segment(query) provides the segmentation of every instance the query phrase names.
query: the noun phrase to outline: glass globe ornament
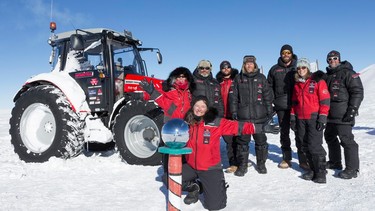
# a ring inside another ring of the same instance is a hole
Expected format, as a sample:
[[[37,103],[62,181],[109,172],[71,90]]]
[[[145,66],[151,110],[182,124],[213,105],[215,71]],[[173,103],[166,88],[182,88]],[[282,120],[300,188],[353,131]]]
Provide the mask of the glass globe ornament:
[[[166,146],[173,149],[177,149],[185,147],[187,142],[189,138],[189,127],[187,123],[184,120],[175,118],[177,119],[172,119],[165,123],[162,128],[162,138]]]

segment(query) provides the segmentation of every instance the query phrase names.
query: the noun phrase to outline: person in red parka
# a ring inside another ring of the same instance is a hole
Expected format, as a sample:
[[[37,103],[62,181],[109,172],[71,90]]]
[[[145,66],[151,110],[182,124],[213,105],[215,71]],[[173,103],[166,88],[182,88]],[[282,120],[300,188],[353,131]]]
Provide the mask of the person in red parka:
[[[192,149],[192,154],[185,155],[186,161],[182,167],[182,189],[189,192],[184,201],[187,205],[198,201],[200,189],[202,188],[205,202],[205,208],[211,210],[217,210],[225,208],[227,199],[226,188],[227,188],[221,164],[220,147],[220,137],[223,135],[230,135],[235,136],[243,134],[266,133],[279,133],[278,126],[270,124],[271,121],[263,124],[256,124],[249,122],[241,122],[218,117],[218,111],[214,108],[209,108],[208,98],[204,96],[198,96],[193,98],[192,107],[186,114],[185,119],[189,126],[189,139],[186,146]],[[190,182],[195,179],[199,179],[201,186],[196,182]]]
[[[317,183],[326,183],[326,152],[323,147],[323,131],[327,122],[327,118],[330,106],[330,94],[328,90],[326,82],[323,79],[324,74],[322,71],[318,71],[313,74],[310,71],[310,62],[305,57],[297,60],[297,71],[295,74],[295,83],[292,96],[291,121],[291,126],[292,130],[296,131],[296,135],[302,140],[302,151],[306,155],[310,169],[302,175],[302,178],[308,180],[312,180]]]
[[[224,118],[231,119],[232,119],[232,113],[230,112],[229,105],[229,91],[234,78],[238,73],[238,70],[232,67],[230,62],[225,60],[220,63],[220,71],[217,73],[216,78],[219,83],[220,83],[221,89],[221,93],[223,101],[224,107]],[[228,158],[229,166],[226,170],[227,173],[232,173],[236,171],[238,167],[237,152],[237,142],[234,140],[238,137],[232,136],[223,136],[223,139],[226,143],[227,156]]]

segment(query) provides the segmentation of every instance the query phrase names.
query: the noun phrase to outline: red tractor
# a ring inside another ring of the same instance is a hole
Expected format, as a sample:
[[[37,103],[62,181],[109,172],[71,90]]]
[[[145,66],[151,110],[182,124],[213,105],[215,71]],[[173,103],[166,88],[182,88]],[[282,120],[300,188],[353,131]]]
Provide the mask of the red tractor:
[[[129,31],[119,32],[104,28],[86,29],[79,29],[58,34],[54,33],[55,25],[51,24],[52,36],[48,39],[52,49],[50,61],[52,68],[51,72],[39,74],[27,80],[14,99],[15,104],[10,121],[10,134],[15,153],[23,160],[27,162],[46,162],[51,156],[61,157],[65,159],[79,155],[87,143],[114,143],[120,156],[129,164],[148,165],[157,165],[161,163],[161,156],[158,152],[158,147],[163,144],[161,138],[161,129],[163,122],[163,111],[152,101],[148,101],[148,95],[138,86],[141,80],[152,80],[155,88],[160,90],[162,81],[148,76],[146,65],[139,52],[146,51],[156,51],[159,64],[163,61],[159,49],[153,48],[141,48],[141,41],[134,38]]]

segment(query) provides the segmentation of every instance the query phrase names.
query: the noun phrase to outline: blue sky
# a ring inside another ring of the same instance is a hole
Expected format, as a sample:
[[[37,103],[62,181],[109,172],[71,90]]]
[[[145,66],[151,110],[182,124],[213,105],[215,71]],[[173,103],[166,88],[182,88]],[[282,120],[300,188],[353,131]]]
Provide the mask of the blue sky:
[[[57,24],[57,33],[72,30],[76,28],[90,28],[103,27],[121,31],[125,29],[132,31],[134,36],[143,41],[143,47],[159,47],[163,55],[163,65],[158,65],[154,54],[147,55],[148,72],[164,80],[175,67],[186,66],[192,71],[201,59],[209,59],[213,64],[213,73],[216,74],[221,60],[229,60],[233,67],[241,68],[243,55],[256,55],[258,65],[263,67],[265,75],[278,58],[281,46],[286,43],[292,45],[298,57],[305,57],[313,61],[318,60],[319,69],[325,69],[326,65],[325,59],[328,52],[333,49],[340,51],[342,60],[349,60],[353,65],[355,70],[359,71],[375,62],[375,38],[374,17],[375,1],[368,0],[348,1],[336,0],[328,1],[266,0],[262,1],[248,0],[217,1],[211,0],[170,0],[166,1],[128,0],[108,0],[104,1],[82,0],[53,0],[52,18]],[[51,48],[46,42],[50,35],[49,24],[51,17],[51,0],[2,0],[0,4],[0,29],[2,33],[0,41],[1,72],[3,80],[0,86],[2,91],[0,109],[13,107],[12,97],[29,77],[41,73],[51,71],[48,62]]]

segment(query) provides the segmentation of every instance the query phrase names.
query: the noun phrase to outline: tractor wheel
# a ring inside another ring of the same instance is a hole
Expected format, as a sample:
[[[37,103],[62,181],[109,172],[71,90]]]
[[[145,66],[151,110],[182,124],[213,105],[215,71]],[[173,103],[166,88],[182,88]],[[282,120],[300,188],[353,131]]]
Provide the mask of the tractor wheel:
[[[145,165],[160,165],[162,156],[158,151],[158,147],[162,144],[161,137],[161,128],[163,124],[163,112],[152,102],[137,101],[133,100],[128,102],[124,107],[122,107],[115,119],[113,130],[115,143],[120,155],[128,164]]]
[[[82,151],[84,142],[82,132],[84,123],[79,119],[76,113],[72,111],[70,104],[62,92],[54,86],[48,85],[40,85],[35,87],[32,87],[22,94],[19,99],[15,102],[15,106],[12,111],[12,116],[10,120],[10,127],[11,143],[13,144],[15,153],[19,155],[20,159],[29,162],[45,162],[52,156],[68,158],[78,155]]]

